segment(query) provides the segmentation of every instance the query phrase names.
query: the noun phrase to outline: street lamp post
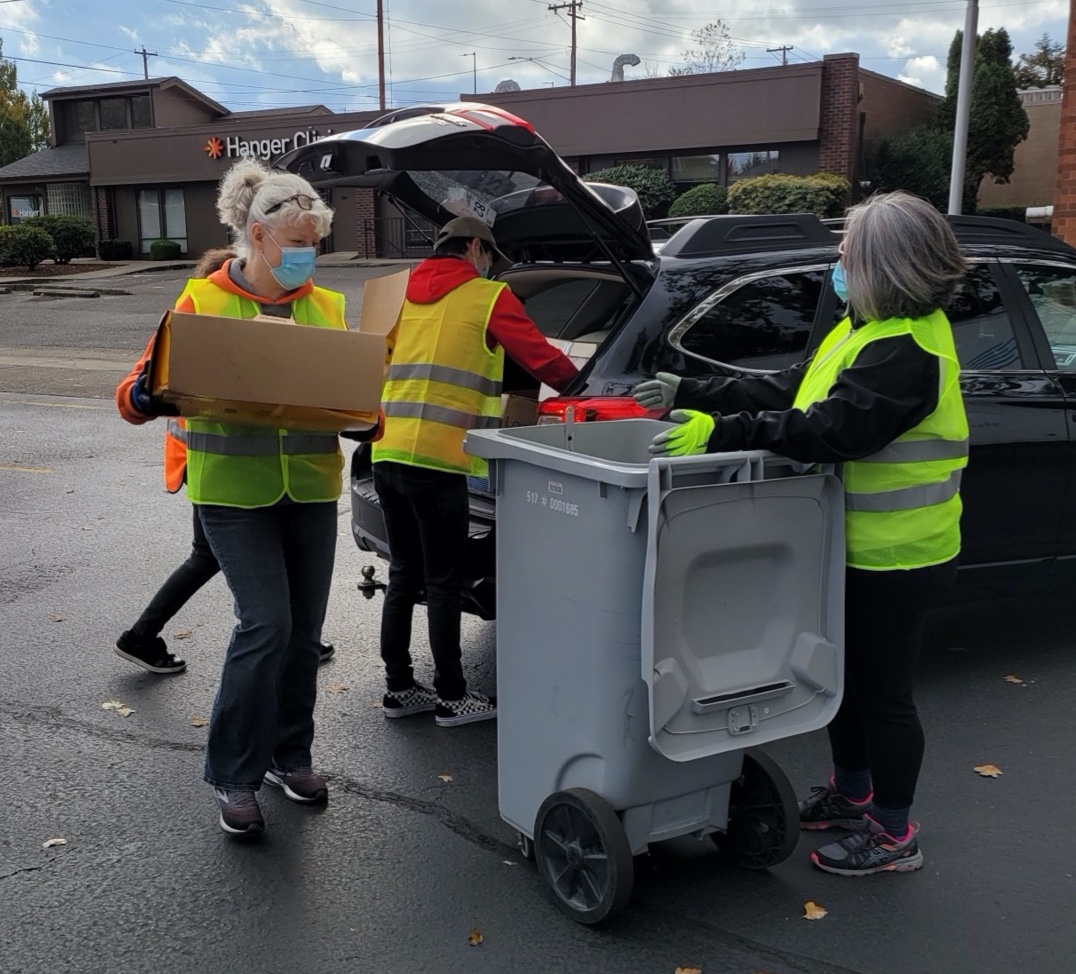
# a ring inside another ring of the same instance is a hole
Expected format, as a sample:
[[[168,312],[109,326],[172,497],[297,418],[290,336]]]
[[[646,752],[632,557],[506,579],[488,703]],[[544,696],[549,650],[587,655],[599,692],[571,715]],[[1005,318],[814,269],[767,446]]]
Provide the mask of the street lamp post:
[[[952,215],[959,215],[962,211],[964,183],[965,179],[967,146],[977,34],[978,0],[968,0],[959,75],[948,212]]]
[[[472,57],[473,63],[473,93],[477,95],[477,67],[476,52],[469,52],[459,55],[462,56],[468,56]]]

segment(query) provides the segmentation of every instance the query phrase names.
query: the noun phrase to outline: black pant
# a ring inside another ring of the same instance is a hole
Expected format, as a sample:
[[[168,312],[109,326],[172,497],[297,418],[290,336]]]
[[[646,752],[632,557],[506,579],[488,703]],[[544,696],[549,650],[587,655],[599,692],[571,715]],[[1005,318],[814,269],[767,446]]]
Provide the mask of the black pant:
[[[884,809],[902,809],[911,807],[924,751],[924,737],[912,692],[927,612],[948,590],[956,576],[956,559],[941,565],[905,571],[866,571],[848,568],[846,575],[846,635],[845,694],[838,712],[828,728],[834,764],[849,772],[871,772],[875,804]]]
[[[208,543],[201,522],[197,505],[191,505],[193,513],[193,539],[191,554],[169,577],[156,594],[132,628],[137,635],[147,638],[157,637],[170,619],[186,604],[193,595],[220,571],[219,565]]]
[[[389,578],[381,623],[381,652],[386,668],[388,690],[404,691],[414,684],[410,644],[413,609],[425,588],[428,613],[429,638],[435,666],[434,688],[442,699],[459,700],[466,691],[461,659],[460,634],[462,581],[469,520],[468,492],[465,475],[388,462],[374,464],[374,483],[383,513],[390,552]]]

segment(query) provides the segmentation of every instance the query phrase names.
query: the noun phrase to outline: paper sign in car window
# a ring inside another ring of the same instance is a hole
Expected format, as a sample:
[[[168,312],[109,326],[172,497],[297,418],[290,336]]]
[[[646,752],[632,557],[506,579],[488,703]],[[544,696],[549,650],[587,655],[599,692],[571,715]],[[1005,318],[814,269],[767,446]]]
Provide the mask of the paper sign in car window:
[[[491,206],[478,197],[459,186],[451,186],[448,191],[447,198],[442,204],[445,208],[457,216],[475,216],[492,228],[496,218],[496,213]]]

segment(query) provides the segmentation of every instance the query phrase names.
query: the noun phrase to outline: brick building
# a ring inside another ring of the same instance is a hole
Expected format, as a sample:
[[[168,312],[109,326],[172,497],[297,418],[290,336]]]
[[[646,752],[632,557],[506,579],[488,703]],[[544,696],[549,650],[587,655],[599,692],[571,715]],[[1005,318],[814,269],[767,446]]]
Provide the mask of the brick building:
[[[1070,245],[1076,246],[1076,0],[1070,0],[1070,10],[1066,52],[1066,59],[1056,156],[1056,176],[1053,206],[1052,231]]]
[[[617,164],[643,164],[665,170],[681,190],[706,181],[724,184],[772,171],[804,175],[827,170],[847,177],[855,188],[864,177],[864,148],[871,140],[917,124],[933,115],[937,96],[859,67],[857,54],[834,54],[818,62],[691,76],[461,96],[461,100],[494,103],[528,120],[577,172],[588,173]],[[216,185],[228,166],[242,155],[267,159],[336,131],[363,128],[380,113],[335,114],[323,106],[234,113],[176,77],[96,86],[57,88],[44,92],[53,125],[54,145],[1,169],[2,222],[15,223],[34,213],[71,213],[93,218],[100,239],[129,240],[135,254],[148,253],[152,241],[163,236],[177,241],[192,256],[227,242],[214,207]],[[418,255],[428,247],[428,229],[365,190],[335,186],[324,193],[337,214],[328,248],[368,256]]]

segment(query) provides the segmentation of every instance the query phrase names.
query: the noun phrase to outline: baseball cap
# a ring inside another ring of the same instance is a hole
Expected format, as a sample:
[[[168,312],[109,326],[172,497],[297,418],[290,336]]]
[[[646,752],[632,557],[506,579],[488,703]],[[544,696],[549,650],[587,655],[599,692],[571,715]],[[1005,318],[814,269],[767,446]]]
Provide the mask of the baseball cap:
[[[513,263],[498,249],[492,230],[489,225],[479,218],[471,216],[455,217],[446,223],[438,233],[435,239],[433,248],[436,253],[445,242],[451,239],[461,238],[469,240],[477,237],[489,245],[494,253],[496,261],[502,261],[507,265]]]

